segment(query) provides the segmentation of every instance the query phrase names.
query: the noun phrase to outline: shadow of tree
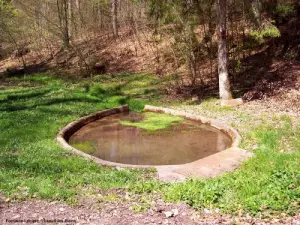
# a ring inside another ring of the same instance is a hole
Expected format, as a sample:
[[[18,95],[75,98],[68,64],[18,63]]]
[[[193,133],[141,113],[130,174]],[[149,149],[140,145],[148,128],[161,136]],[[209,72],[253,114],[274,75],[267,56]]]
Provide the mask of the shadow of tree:
[[[299,87],[297,80],[299,76],[300,64],[292,63],[281,58],[276,58],[271,54],[269,49],[266,50],[261,52],[247,57],[243,60],[240,69],[240,71],[233,75],[232,68],[229,68],[229,75],[233,97],[237,98],[241,97],[248,101],[276,96],[282,89],[288,90],[295,89],[296,91]],[[197,96],[200,102],[208,98],[218,98],[219,96],[218,78],[216,76],[206,82],[204,86],[200,84],[193,87],[187,86],[182,87],[177,92],[185,98],[190,98],[190,96]],[[217,71],[215,71],[215,72],[217,76]]]
[[[294,65],[287,61],[280,59],[276,59],[271,55],[267,52],[261,52],[245,59],[242,64],[242,70],[234,77],[233,82],[233,89],[236,90],[237,97],[242,97],[246,100],[263,99],[261,98],[276,96],[280,91],[282,89],[288,90],[293,89],[297,89],[297,79],[298,75],[297,72],[300,68],[299,65]]]
[[[0,73],[0,76],[15,77],[20,77],[26,74],[28,75],[38,73],[45,72],[50,69],[49,68],[45,62],[40,62],[42,63],[28,65],[24,68],[25,67],[17,67],[7,68],[5,72]]]
[[[9,105],[2,107],[0,107],[0,111],[7,111],[9,112],[21,110],[33,109],[39,106],[47,106],[64,103],[73,102],[71,103],[78,102],[82,102],[97,103],[100,101],[98,100],[88,99],[86,98],[75,97],[71,98],[58,98],[46,99],[37,103],[32,104],[28,105],[21,104],[15,105]]]
[[[35,91],[31,91],[23,92],[14,93],[14,92],[9,93],[5,99],[1,100],[0,99],[0,103],[8,103],[12,101],[25,99],[35,97],[41,97],[45,95],[50,92],[51,92],[51,89],[47,89],[49,88],[43,90],[43,89]]]

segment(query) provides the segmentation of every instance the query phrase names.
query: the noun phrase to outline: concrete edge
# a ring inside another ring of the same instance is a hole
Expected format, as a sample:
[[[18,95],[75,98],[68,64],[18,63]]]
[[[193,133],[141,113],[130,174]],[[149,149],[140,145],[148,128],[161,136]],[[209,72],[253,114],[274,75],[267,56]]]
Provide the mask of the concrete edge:
[[[65,127],[60,130],[56,138],[57,142],[66,150],[68,150],[75,154],[79,155],[87,159],[95,162],[101,165],[107,166],[118,167],[141,168],[148,168],[151,166],[129,165],[117,163],[116,163],[104,160],[98,158],[83,152],[71,146],[68,142],[70,137],[77,131],[82,127],[92,122],[97,120],[111,115],[120,113],[125,112],[129,112],[129,108],[128,105],[124,105],[119,107],[105,110],[94,113],[80,118],[66,125]],[[150,167],[153,168],[153,166]]]
[[[214,177],[223,173],[228,172],[234,169],[243,161],[252,156],[252,152],[237,148],[241,141],[241,137],[237,130],[214,119],[211,119],[166,108],[146,105],[144,109],[146,111],[164,113],[176,116],[180,116],[184,118],[200,122],[216,128],[230,136],[232,138],[233,142],[231,147],[223,151],[199,160],[190,163],[177,165],[163,165],[159,166],[151,165],[132,165],[112,162],[100,159],[85,153],[69,145],[68,141],[71,136],[82,127],[96,120],[115,114],[125,112],[129,112],[129,108],[126,104],[119,107],[100,111],[90,115],[82,117],[70,123],[60,130],[56,138],[57,142],[65,149],[70,151],[75,154],[83,157],[88,160],[93,161],[100,165],[113,167],[142,169],[151,168],[156,168],[158,173],[159,179],[171,182],[178,181],[182,181],[189,177],[203,178]],[[239,154],[241,159],[233,160],[229,158],[225,163],[217,161],[215,167],[219,168],[216,173],[211,174],[199,171],[199,175],[195,176],[185,172],[187,170],[191,168],[196,171],[202,168],[210,167],[214,168],[212,161],[223,156],[222,155],[232,152],[234,149],[234,154]],[[226,171],[221,171],[223,167]]]

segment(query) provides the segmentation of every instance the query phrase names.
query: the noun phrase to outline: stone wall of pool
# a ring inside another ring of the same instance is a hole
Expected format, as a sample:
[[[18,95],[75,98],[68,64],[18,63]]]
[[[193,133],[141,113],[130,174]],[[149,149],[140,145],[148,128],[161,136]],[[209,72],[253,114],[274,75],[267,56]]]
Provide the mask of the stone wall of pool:
[[[209,125],[229,135],[232,140],[232,145],[228,149],[190,163],[178,165],[161,165],[157,166],[149,165],[134,165],[117,163],[104,160],[85,153],[71,146],[68,142],[70,137],[77,131],[84,126],[92,122],[111,115],[120,113],[129,112],[129,107],[126,105],[120,107],[104,110],[78,119],[70,123],[59,132],[57,136],[57,140],[63,148],[83,157],[89,160],[91,160],[101,165],[117,167],[118,168],[156,168],[159,179],[172,182],[177,181],[181,181],[187,178],[208,178],[217,176],[235,169],[244,161],[251,157],[252,153],[238,147],[241,141],[241,137],[237,130],[216,120],[207,118],[201,116],[190,114],[184,112],[166,108],[146,105],[144,109],[146,111],[162,113],[178,116],[201,123]]]

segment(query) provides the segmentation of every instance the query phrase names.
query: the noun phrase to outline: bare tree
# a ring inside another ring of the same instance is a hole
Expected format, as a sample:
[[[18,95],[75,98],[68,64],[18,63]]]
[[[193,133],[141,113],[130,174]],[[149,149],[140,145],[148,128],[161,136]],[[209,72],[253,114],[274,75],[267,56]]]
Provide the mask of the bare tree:
[[[68,0],[57,0],[57,6],[59,19],[61,32],[63,43],[63,48],[67,48],[70,46],[70,42],[69,25],[69,9],[68,11],[69,5]]]
[[[118,0],[112,0],[112,19],[113,33],[116,38],[118,35]]]
[[[218,61],[219,83],[219,91],[220,99],[223,100],[228,100],[232,98],[231,92],[230,89],[230,84],[228,72],[228,54],[227,50],[226,31],[226,5],[227,1],[225,0],[218,0],[217,9],[218,14],[219,30],[219,34],[218,55]]]

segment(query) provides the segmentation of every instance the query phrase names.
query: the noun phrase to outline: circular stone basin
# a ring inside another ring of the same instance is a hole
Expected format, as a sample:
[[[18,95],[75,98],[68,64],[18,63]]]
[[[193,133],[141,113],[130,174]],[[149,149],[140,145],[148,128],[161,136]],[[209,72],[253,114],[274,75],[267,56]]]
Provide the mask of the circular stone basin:
[[[107,116],[89,123],[78,130],[70,136],[69,141],[70,145],[77,149],[102,160],[123,164],[144,165],[176,165],[189,163],[204,158],[222,151],[228,148],[232,145],[232,139],[225,133],[211,126],[195,121],[185,119],[172,123],[169,127],[152,131],[150,131],[130,125],[121,125],[122,121],[132,121],[134,123],[144,119],[145,113],[125,112],[116,114]],[[157,114],[152,113],[154,116]]]
[[[181,181],[189,177],[196,178],[205,178],[214,177],[235,169],[244,161],[251,157],[252,153],[242,149],[238,148],[241,138],[239,134],[235,129],[216,120],[171,109],[147,105],[145,106],[144,111],[154,113],[150,122],[149,114],[143,121],[144,114],[129,113],[129,107],[126,105],[119,107],[96,112],[96,113],[80,118],[61,129],[57,136],[57,140],[63,148],[101,165],[120,167],[139,168],[155,168],[159,179],[172,182],[177,181]],[[170,126],[170,121],[176,122],[166,129],[152,129],[155,128],[166,128],[166,121]],[[172,115],[177,117],[168,118],[163,115]],[[140,128],[145,128],[152,130],[151,133]],[[140,121],[139,126],[135,123]]]

